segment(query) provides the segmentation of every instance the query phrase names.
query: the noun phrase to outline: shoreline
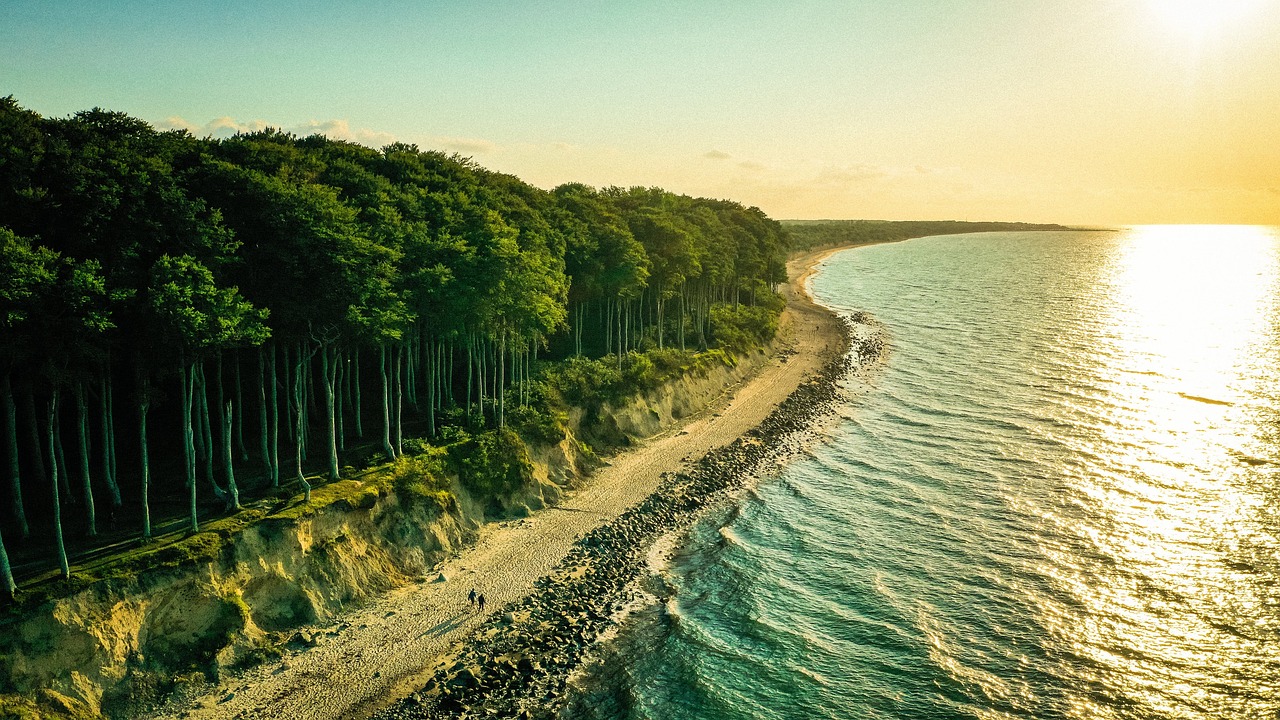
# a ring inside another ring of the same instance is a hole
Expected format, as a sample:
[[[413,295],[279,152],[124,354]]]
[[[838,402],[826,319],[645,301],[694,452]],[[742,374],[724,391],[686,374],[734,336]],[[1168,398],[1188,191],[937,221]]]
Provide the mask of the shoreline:
[[[410,697],[434,677],[441,659],[457,656],[522,603],[543,594],[547,577],[583,547],[579,541],[606,524],[620,520],[662,488],[671,476],[686,476],[708,454],[725,447],[760,446],[753,434],[795,390],[811,385],[829,359],[845,357],[831,352],[833,344],[844,350],[839,318],[811,299],[805,286],[820,262],[844,247],[807,252],[788,260],[788,283],[781,288],[787,302],[770,357],[750,377],[725,389],[719,400],[678,424],[609,459],[582,487],[559,504],[522,519],[484,525],[476,542],[437,569],[446,582],[426,580],[404,586],[327,624],[299,630],[302,646],[280,658],[227,677],[216,685],[198,688],[143,717],[234,718],[243,717],[315,720],[370,716]],[[488,612],[478,614],[467,604],[466,593],[473,586],[488,597]],[[596,637],[577,641],[587,650]]]
[[[749,487],[770,469],[797,455],[819,431],[818,424],[833,417],[844,392],[840,385],[851,369],[883,354],[881,337],[857,338],[852,325],[812,299],[807,283],[824,260],[846,247],[807,252],[788,263],[796,265],[789,300],[825,314],[829,322],[823,362],[771,411],[763,421],[729,443],[708,452],[682,472],[665,473],[662,484],[643,501],[580,539],[556,569],[538,581],[538,592],[508,606],[441,658],[420,690],[374,714],[377,720],[437,717],[467,718],[480,716],[553,718],[575,695],[574,681],[582,678],[608,640],[622,630],[629,615],[655,598],[640,587],[654,572],[656,556],[666,554],[695,522]],[[831,329],[839,329],[838,337],[830,337]]]

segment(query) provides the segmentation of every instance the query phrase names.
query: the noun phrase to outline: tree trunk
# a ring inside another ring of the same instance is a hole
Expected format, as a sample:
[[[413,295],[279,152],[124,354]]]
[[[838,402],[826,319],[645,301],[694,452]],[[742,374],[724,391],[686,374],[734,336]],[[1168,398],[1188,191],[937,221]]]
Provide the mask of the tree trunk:
[[[272,470],[269,435],[270,429],[268,421],[266,377],[266,366],[264,346],[259,346],[257,350],[259,393],[260,450],[265,476],[269,483],[272,479]]]
[[[193,422],[192,416],[194,403],[195,363],[188,366],[184,360],[180,365],[179,371],[181,387],[183,443],[186,477],[189,495],[189,531],[193,533],[199,530],[197,503],[196,459]]]
[[[10,372],[6,371],[0,381],[0,390],[3,394],[6,423],[6,448],[9,459],[9,473],[14,515],[24,541],[29,538],[30,531],[25,512],[25,507],[22,495],[19,454],[19,447],[17,437],[17,409],[13,398],[10,377]],[[7,572],[7,556],[4,556],[5,568]],[[3,552],[3,547],[0,543],[0,552]],[[10,585],[13,580],[9,577]]]
[[[54,538],[60,568],[63,579],[69,579],[70,575],[69,563],[64,540],[61,519],[61,504],[59,495],[58,468],[59,462],[55,451],[59,393],[58,389],[55,385],[52,391],[48,406],[48,414],[47,439],[49,444],[50,454],[49,458],[52,477],[50,484],[53,494]]]
[[[279,406],[277,368],[277,349],[274,341],[271,345],[270,360],[270,402],[271,410],[269,446],[270,452],[270,475],[271,485],[274,489],[279,487]]]
[[[223,420],[222,431],[223,459],[225,467],[227,487],[231,507],[236,510],[241,509],[238,489],[234,474],[232,451],[232,428],[234,421],[234,407],[231,400],[226,400],[225,411],[222,415]]]
[[[235,403],[234,408],[237,416],[233,417],[234,422],[236,445],[239,451],[242,462],[248,462],[249,454],[245,445],[243,435],[243,428],[245,423],[244,415],[240,353],[237,349],[234,353]]]
[[[405,351],[404,347],[396,347],[393,353],[395,368],[394,382],[395,386],[395,452],[397,457],[403,455],[403,445],[402,414],[404,397],[402,368]]]
[[[304,372],[303,376],[305,380],[304,394],[305,400],[307,424],[303,426],[309,430],[309,418],[318,412],[314,380],[314,373],[312,372],[311,359],[314,351],[303,353],[304,359]]]
[[[379,346],[379,361],[382,385],[383,445],[384,452],[389,460],[395,460],[395,451],[391,443],[390,396],[390,391],[387,370],[386,345],[382,342]]]
[[[227,424],[227,420],[225,416],[226,406],[226,396],[224,392],[223,351],[219,350],[216,354],[215,369],[215,383],[216,399],[215,406],[217,417],[217,424],[218,429],[217,436],[219,447],[217,455],[217,461],[219,465],[225,465],[225,458],[233,456],[224,448],[220,447],[223,442],[224,429]],[[225,478],[228,469],[222,466],[220,469]]]
[[[69,475],[61,433],[61,422],[55,424],[53,440],[56,453],[52,460],[59,465],[55,468],[61,491],[68,505],[75,505],[75,499],[71,492],[69,481]]]
[[[113,409],[111,401],[111,390],[112,380],[110,374],[110,367],[108,364],[105,375],[100,384],[100,403],[102,438],[102,462],[104,479],[111,497],[111,519],[114,520],[114,510],[122,506],[122,499],[115,472],[115,465],[114,461],[115,447]]]
[[[339,452],[345,452],[345,443],[343,382],[346,378],[345,365],[345,351],[339,350],[334,353],[334,396],[335,408],[334,413],[336,424],[337,448]]]
[[[404,340],[404,346],[401,352],[404,357],[403,361],[405,378],[405,394],[412,407],[417,408],[416,382],[417,370],[415,360],[415,352],[417,344],[415,332],[409,331]]]
[[[305,380],[303,376],[305,369],[303,353],[299,347],[295,368],[294,401],[296,413],[297,433],[299,440],[295,447],[296,477],[304,489],[304,503],[309,503],[311,499],[311,486],[307,481],[303,472],[303,444],[301,440],[303,431],[304,416],[303,412],[305,400],[304,396]]]
[[[472,415],[473,375],[474,353],[473,342],[468,338],[467,345],[467,388],[466,403],[468,416]]]
[[[107,415],[108,419],[107,426],[109,437],[108,445],[110,460],[110,479],[108,487],[112,493],[113,507],[117,508],[123,505],[118,483],[119,475],[118,471],[116,439],[114,420],[114,383],[112,377],[108,373],[106,386],[107,404]]]
[[[480,349],[477,354],[478,372],[478,394],[481,425],[486,424],[485,407],[485,402],[487,378],[487,367],[486,358],[487,347],[483,337],[480,341]]]
[[[435,437],[435,413],[438,394],[438,375],[440,366],[438,352],[439,345],[437,340],[432,339],[428,347],[427,358],[427,397],[428,419],[428,433],[430,437]]]
[[[359,352],[357,347],[354,351],[354,355],[352,384],[354,392],[353,404],[354,408],[356,433],[358,438],[363,439],[362,411],[361,398],[360,371]]]
[[[325,394],[325,410],[327,419],[328,441],[328,475],[330,481],[337,481],[339,477],[338,452],[338,435],[336,427],[336,413],[335,390],[338,364],[336,356],[331,368],[329,347],[321,346],[320,350],[322,374]]]
[[[149,510],[149,453],[147,433],[147,418],[150,402],[149,380],[145,374],[140,372],[139,385],[139,431],[141,466],[141,503],[143,531],[142,536],[143,540],[148,540],[152,537]]]
[[[285,426],[291,443],[297,440],[294,435],[296,424],[293,418],[294,394],[292,386],[293,366],[290,362],[290,355],[287,345],[281,349],[283,374],[283,396],[285,407]]]
[[[0,578],[6,598],[12,600],[16,593],[16,584],[13,577],[9,559],[3,540],[2,534],[0,536]]]
[[[303,462],[307,460],[309,448],[309,428],[310,408],[314,402],[310,365],[310,353],[305,352],[301,342],[298,348],[298,372],[296,378],[298,389],[303,400],[298,409],[299,421],[297,436]]]
[[[215,445],[213,440],[212,427],[209,410],[207,381],[204,372],[204,363],[200,361],[197,365],[196,373],[200,391],[198,412],[201,424],[206,452],[204,456],[205,470],[215,498],[228,504],[229,497],[224,489],[217,483],[214,466]]]
[[[445,381],[445,389],[447,393],[448,401],[451,407],[456,407],[456,403],[453,392],[453,382],[456,375],[456,367],[455,369],[456,354],[452,338],[449,342],[448,355],[449,360],[448,375]]]
[[[505,397],[506,393],[501,384],[505,381],[506,367],[505,369],[506,353],[506,332],[504,329],[501,339],[501,344],[498,350],[498,359],[497,386],[496,391],[498,400],[499,410],[499,428],[505,427]]]
[[[77,407],[77,437],[80,456],[80,467],[87,524],[87,536],[96,538],[96,511],[91,482],[90,467],[91,463],[88,430],[88,411],[83,382],[78,380],[75,385],[75,395]]]
[[[685,294],[687,290],[683,282],[681,287],[680,302],[680,346],[682,351],[686,350],[685,335],[686,303]]]
[[[665,300],[662,296],[662,290],[659,288],[659,295],[657,300],[658,318],[657,316],[659,348],[665,348],[664,340],[665,336]]]

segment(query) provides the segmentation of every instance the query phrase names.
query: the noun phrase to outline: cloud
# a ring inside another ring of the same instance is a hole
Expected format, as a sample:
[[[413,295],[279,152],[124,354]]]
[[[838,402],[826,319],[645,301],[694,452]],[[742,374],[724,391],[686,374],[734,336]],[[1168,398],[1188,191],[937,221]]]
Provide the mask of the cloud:
[[[708,159],[717,161],[730,159],[732,156],[725,152],[713,149],[703,154],[702,157]]]
[[[173,116],[157,124],[157,128],[163,130],[179,129],[185,130],[198,137],[226,138],[242,132],[254,132],[264,129],[269,126],[266,122],[258,120],[244,122],[238,121],[229,116],[215,118],[202,125],[198,125],[178,116]]]
[[[370,147],[379,148],[397,141],[396,137],[389,133],[364,129],[352,129],[348,121],[340,119],[322,121],[310,121],[287,130],[301,136],[319,134],[334,140],[341,140],[360,144]]]
[[[262,120],[239,121],[229,116],[215,118],[200,126],[179,116],[172,116],[157,124],[158,129],[164,130],[177,129],[185,130],[198,137],[227,138],[239,133],[248,133],[260,131],[270,127],[277,127],[282,130],[302,137],[318,134],[332,139],[357,143],[371,147],[378,148],[396,141],[396,137],[389,133],[364,129],[353,129],[346,119],[312,120],[291,126],[274,125]]]
[[[738,167],[752,171],[759,171],[764,170],[766,166],[760,163],[753,161],[743,161],[738,163]]]

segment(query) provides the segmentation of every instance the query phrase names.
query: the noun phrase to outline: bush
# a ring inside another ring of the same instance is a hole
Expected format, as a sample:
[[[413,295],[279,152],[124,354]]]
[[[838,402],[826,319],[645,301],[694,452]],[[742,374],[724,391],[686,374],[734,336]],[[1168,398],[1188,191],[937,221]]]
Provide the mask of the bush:
[[[713,305],[710,310],[710,323],[712,336],[718,346],[731,352],[745,352],[770,341],[776,333],[779,311],[768,305],[749,306],[741,305],[735,307],[725,304]]]
[[[566,436],[568,415],[565,411],[550,403],[544,398],[535,398],[528,406],[518,406],[507,412],[508,423],[526,441],[550,445],[558,443]]]
[[[450,469],[457,474],[463,486],[477,498],[497,498],[533,484],[532,464],[525,444],[515,432],[508,428],[483,432],[473,436],[462,431],[458,435],[458,440],[447,446],[447,459]]]
[[[408,505],[423,504],[433,507],[441,513],[454,511],[457,507],[457,502],[445,478],[443,461],[444,451],[440,449],[426,446],[423,450],[415,454],[405,454],[395,460],[391,469],[392,484],[402,504]]]

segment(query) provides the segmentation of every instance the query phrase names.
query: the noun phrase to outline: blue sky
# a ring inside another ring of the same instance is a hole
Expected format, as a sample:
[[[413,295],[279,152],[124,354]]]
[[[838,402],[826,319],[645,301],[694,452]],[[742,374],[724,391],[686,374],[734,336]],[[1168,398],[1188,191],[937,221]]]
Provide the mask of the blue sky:
[[[1073,222],[1280,222],[1280,139],[1270,118],[1280,117],[1280,13],[1274,0],[957,0],[877,2],[359,2],[84,2],[0,0],[0,92],[43,114],[57,116],[96,106],[130,113],[158,125],[218,135],[268,124],[301,133],[320,132],[377,146],[395,139],[455,151],[544,187],[575,180],[597,185],[656,184],[678,192],[731,198],[760,206],[775,217],[854,217],[1016,219]]]

